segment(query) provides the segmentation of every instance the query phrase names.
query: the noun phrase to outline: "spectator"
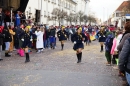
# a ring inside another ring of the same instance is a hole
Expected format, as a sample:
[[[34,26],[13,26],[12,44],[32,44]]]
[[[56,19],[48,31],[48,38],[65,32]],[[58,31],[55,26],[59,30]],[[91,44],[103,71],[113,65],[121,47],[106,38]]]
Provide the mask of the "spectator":
[[[1,56],[2,52],[2,48],[4,35],[2,34],[3,28],[4,27],[0,27],[0,61],[4,60],[2,58],[2,54]]]
[[[119,58],[119,68],[121,72],[125,71],[126,75],[126,78],[129,85],[127,86],[130,86],[130,37],[126,40],[125,40],[122,50],[120,53]]]
[[[0,26],[4,26],[4,23],[5,15],[2,11],[2,7],[0,7]]]
[[[9,55],[10,41],[11,43],[12,39],[11,35],[7,26],[5,26],[3,32],[4,36],[5,36],[4,40],[6,48],[5,46],[5,57],[10,57],[12,55]]]

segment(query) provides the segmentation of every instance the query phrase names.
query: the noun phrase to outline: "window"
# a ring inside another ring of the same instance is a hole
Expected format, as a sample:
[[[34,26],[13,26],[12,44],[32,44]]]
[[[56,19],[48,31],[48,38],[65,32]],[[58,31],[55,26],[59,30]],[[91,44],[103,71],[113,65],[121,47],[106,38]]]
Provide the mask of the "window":
[[[116,13],[116,17],[120,17],[120,13]]]
[[[44,16],[46,16],[46,11],[44,11]]]

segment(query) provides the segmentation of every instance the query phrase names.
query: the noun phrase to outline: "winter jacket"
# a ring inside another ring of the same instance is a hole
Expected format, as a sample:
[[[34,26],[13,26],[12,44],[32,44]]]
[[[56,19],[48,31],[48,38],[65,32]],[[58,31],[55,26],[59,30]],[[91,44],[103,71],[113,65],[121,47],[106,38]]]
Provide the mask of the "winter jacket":
[[[6,28],[6,29],[3,30],[4,40],[4,42],[11,42],[12,41],[12,37],[9,31],[10,30]]]
[[[117,48],[119,52],[120,51],[121,51],[125,41],[127,39],[130,37],[130,33],[128,33],[124,35],[122,39]]]
[[[119,58],[119,67],[120,71],[125,71],[129,73],[130,75],[130,37],[126,40],[125,40],[122,50],[120,53]]]
[[[55,37],[56,31],[56,29],[50,29],[50,32],[49,37]]]
[[[111,50],[111,54],[114,55],[114,51],[119,51],[117,50],[117,46],[118,46],[120,41],[122,37],[122,34],[120,34],[116,37],[118,38],[114,38],[113,43],[112,49]]]

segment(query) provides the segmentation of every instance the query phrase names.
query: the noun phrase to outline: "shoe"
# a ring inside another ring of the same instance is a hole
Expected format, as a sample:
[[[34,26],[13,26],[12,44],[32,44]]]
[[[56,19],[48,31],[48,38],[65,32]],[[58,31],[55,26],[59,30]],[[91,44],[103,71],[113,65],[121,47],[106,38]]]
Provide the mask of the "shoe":
[[[78,60],[77,63],[81,63],[81,60]]]
[[[0,59],[0,61],[3,61],[3,59]]]
[[[25,63],[30,62],[30,60],[26,61],[25,62]]]
[[[111,66],[111,63],[106,63],[106,66]]]
[[[43,49],[40,51],[43,52]]]
[[[10,57],[12,56],[7,53],[5,53],[5,57]]]

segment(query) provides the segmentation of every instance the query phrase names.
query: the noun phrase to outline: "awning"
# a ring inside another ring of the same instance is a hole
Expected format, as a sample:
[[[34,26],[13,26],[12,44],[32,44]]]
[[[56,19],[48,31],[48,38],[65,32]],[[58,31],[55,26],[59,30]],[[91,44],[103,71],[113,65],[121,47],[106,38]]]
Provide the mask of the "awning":
[[[17,11],[24,12],[25,12],[27,5],[29,1],[30,0],[20,0],[20,6],[17,10]]]

